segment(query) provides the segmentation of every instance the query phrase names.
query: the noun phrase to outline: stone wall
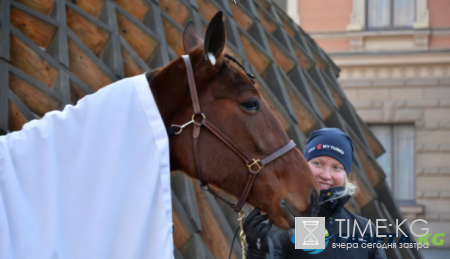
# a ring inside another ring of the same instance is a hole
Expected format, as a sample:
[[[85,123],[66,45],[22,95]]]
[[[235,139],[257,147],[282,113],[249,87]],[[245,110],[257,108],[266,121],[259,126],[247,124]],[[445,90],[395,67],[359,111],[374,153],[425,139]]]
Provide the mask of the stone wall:
[[[338,56],[333,58],[342,70],[339,81],[347,97],[354,106],[361,118],[367,123],[413,123],[415,130],[416,205],[401,206],[402,214],[411,221],[420,217],[427,220],[429,224],[416,225],[415,228],[428,227],[431,233],[438,233],[443,232],[450,237],[450,91],[450,57],[447,62],[436,62],[436,57],[447,57],[449,52],[432,55],[424,53],[390,55],[391,64],[385,64],[381,56],[378,57],[378,63],[373,58],[370,65],[366,57],[350,57]],[[450,242],[445,242],[444,247],[450,247]],[[410,63],[406,60],[415,60]]]

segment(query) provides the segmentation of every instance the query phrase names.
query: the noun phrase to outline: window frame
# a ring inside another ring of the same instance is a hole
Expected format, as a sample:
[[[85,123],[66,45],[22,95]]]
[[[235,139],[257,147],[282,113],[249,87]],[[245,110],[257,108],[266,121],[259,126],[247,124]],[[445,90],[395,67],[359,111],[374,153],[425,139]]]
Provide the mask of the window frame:
[[[393,25],[394,19],[394,1],[397,1],[395,0],[389,0],[390,2],[389,26],[385,27],[370,27],[369,24],[369,1],[371,0],[365,0],[365,25],[366,23],[365,29],[369,31],[382,31],[391,30],[393,31],[398,30],[413,29],[414,27],[414,23],[416,22],[416,18],[417,14],[416,15],[417,7],[417,1],[419,0],[412,0],[414,1],[413,8],[413,20],[411,26],[395,26]]]
[[[383,146],[386,151],[383,155],[389,152],[391,156],[390,161],[390,165],[391,171],[389,174],[389,178],[390,184],[388,184],[392,191],[395,201],[400,205],[412,205],[416,204],[417,179],[416,170],[417,153],[416,152],[416,131],[414,123],[368,123],[369,129],[373,126],[384,126],[388,127],[389,136],[391,145],[390,144],[389,150]],[[396,197],[396,191],[394,190],[396,183],[394,182],[395,180],[393,173],[395,170],[395,160],[398,154],[395,154],[395,141],[396,143],[395,134],[395,126],[403,126],[408,126],[412,127],[413,131],[413,152],[412,163],[413,169],[411,173],[411,176],[413,180],[412,186],[410,186],[412,194],[412,198],[407,200],[401,200]],[[378,138],[379,137],[374,134]],[[388,181],[388,179],[385,180]]]

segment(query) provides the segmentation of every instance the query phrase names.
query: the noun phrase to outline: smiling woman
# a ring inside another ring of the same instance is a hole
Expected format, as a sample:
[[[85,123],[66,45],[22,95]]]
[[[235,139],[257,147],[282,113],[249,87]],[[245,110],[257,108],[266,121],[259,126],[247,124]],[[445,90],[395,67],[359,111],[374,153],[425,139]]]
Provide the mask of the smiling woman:
[[[322,156],[318,157],[312,159],[308,162],[312,171],[318,182],[319,186],[321,190],[336,186],[344,186],[346,176],[344,168],[341,163],[337,160],[331,157],[326,156]]]
[[[344,190],[331,193],[334,194],[325,200],[320,201],[320,205],[332,199],[338,199],[348,195],[352,196],[356,194],[358,187],[354,183],[350,181],[342,164],[337,160],[331,157],[325,156],[319,156],[321,157],[316,157],[308,161],[313,174],[317,180],[320,190],[325,190],[333,187],[342,186]]]
[[[335,243],[337,234],[345,237],[348,233],[339,233],[339,231],[345,232],[346,228],[353,229],[355,220],[361,226],[367,226],[368,219],[356,216],[343,207],[356,192],[356,186],[349,181],[348,176],[351,170],[354,149],[352,139],[339,129],[331,128],[324,128],[312,133],[306,145],[304,155],[320,188],[320,206],[319,217],[325,217],[325,229],[329,235],[327,242]],[[261,239],[265,244],[267,239],[273,240],[274,250],[274,258],[312,258],[316,259],[325,258],[371,258],[375,259],[386,258],[383,250],[375,248],[369,249],[365,248],[345,249],[333,248],[327,245],[324,250],[296,249],[293,240],[294,229],[286,231],[262,222],[267,218],[256,209],[249,216],[244,224],[249,246],[248,259],[266,258],[267,245],[261,244]],[[337,224],[336,219],[344,219],[343,224]],[[372,232],[376,228],[371,224]]]

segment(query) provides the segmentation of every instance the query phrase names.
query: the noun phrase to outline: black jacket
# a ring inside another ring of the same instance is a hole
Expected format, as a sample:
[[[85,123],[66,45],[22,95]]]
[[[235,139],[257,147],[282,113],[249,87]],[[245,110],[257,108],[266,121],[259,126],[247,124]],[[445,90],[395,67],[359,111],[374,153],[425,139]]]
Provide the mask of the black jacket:
[[[369,239],[360,237],[360,241],[357,248],[333,248],[333,243],[336,243],[336,238],[339,234],[339,225],[336,219],[350,219],[350,232],[353,233],[354,218],[363,232],[368,221],[367,219],[356,215],[344,208],[345,203],[350,199],[350,195],[332,201],[328,201],[322,204],[318,217],[325,217],[325,226],[328,231],[330,238],[327,247],[321,252],[316,254],[312,254],[300,249],[295,249],[295,245],[291,240],[294,233],[294,229],[286,231],[273,226],[268,235],[272,239],[274,246],[274,259],[301,259],[320,259],[324,258],[329,259],[386,259],[385,251],[380,248],[361,248],[361,244],[369,242],[374,243]],[[347,233],[347,220],[342,223],[342,232]],[[322,191],[320,199],[323,200],[329,195],[328,191]],[[346,244],[349,238],[344,238],[344,234],[340,240],[341,244]],[[372,222],[372,230],[374,236],[375,234],[375,227]],[[355,233],[359,233],[357,228]]]
[[[324,250],[319,253],[314,254],[300,249],[295,249],[295,245],[291,240],[294,233],[294,229],[287,231],[283,230],[275,226],[271,228],[267,235],[273,243],[273,259],[330,259],[386,259],[385,251],[381,248],[366,248],[368,243],[372,244],[376,242],[368,237],[370,233],[368,228],[364,237],[358,237],[358,248],[333,248],[333,244],[338,244],[337,239],[339,235],[339,223],[335,219],[346,219],[341,223],[342,235],[338,243],[345,245],[349,241],[347,231],[347,220],[350,220],[350,237],[353,232],[353,228],[355,219],[359,227],[363,232],[368,222],[367,219],[356,215],[348,211],[344,206],[350,198],[350,196],[346,196],[323,203],[320,207],[319,217],[325,217],[325,226],[330,236],[328,244]],[[332,196],[338,192],[342,191],[342,187],[336,187],[321,191],[320,198],[321,201],[327,200],[328,196]],[[267,257],[260,252],[256,253],[248,251],[248,259],[264,259]],[[373,235],[375,235],[375,227],[373,223],[371,225]],[[358,228],[355,233],[359,233]]]

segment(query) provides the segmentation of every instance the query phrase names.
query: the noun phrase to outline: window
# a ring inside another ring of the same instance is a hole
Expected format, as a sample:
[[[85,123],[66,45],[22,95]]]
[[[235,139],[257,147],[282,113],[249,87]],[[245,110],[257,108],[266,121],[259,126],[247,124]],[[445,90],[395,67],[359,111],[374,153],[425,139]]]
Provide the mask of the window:
[[[368,28],[372,29],[391,28],[399,28],[412,27],[414,23],[415,11],[415,0],[367,0],[367,22]]]
[[[389,186],[390,186],[397,201],[406,203],[415,201],[415,136],[414,125],[410,124],[396,124],[392,125],[386,124],[380,125],[370,125],[369,127],[381,143],[387,152],[379,157],[377,161],[384,171],[386,175],[386,180]]]

